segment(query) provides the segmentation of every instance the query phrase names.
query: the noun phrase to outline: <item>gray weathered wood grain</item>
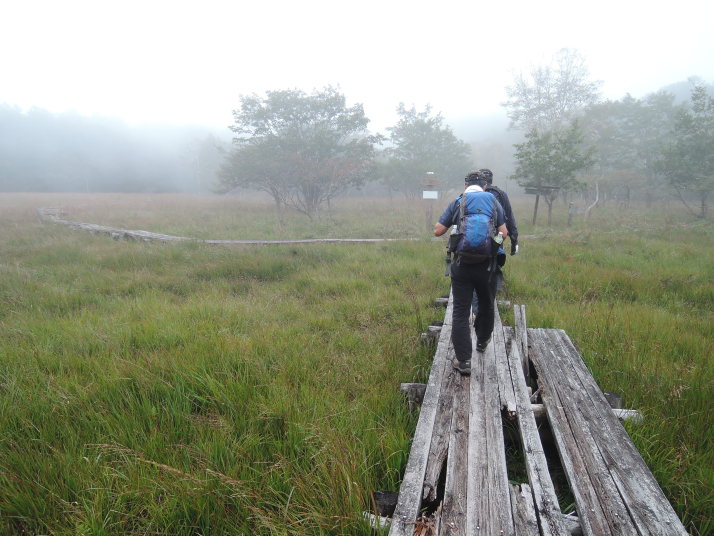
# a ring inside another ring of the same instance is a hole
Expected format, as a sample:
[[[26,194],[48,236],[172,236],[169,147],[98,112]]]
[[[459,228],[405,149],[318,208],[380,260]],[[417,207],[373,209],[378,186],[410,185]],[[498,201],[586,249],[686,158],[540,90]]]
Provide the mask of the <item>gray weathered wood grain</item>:
[[[487,353],[492,350],[498,378],[498,389],[501,407],[507,412],[508,417],[513,418],[516,413],[516,400],[513,383],[509,366],[503,329],[498,308],[495,308],[494,319],[494,328],[492,336],[492,342],[487,349]]]
[[[466,528],[468,535],[499,535],[508,536],[514,533],[510,491],[506,465],[499,391],[499,372],[497,366],[496,354],[491,343],[484,354],[474,353],[472,359],[472,373],[470,389],[469,440],[469,470],[467,487],[468,493]]]
[[[455,382],[453,387],[454,393],[454,401],[451,413],[452,420],[450,429],[444,497],[440,525],[439,535],[450,536],[466,536],[467,483],[468,467],[469,411],[470,378],[462,376],[454,371]]]
[[[528,479],[530,484],[527,488],[532,494],[532,501],[535,505],[534,511],[537,512],[537,523],[543,536],[568,536],[569,532],[562,522],[561,511],[552,481],[529,396],[522,368],[522,363],[519,344],[511,344],[508,361],[516,399],[518,427],[524,454]]]
[[[404,536],[411,535],[420,509],[423,490],[424,479],[438,403],[444,374],[447,367],[451,367],[448,358],[449,350],[451,346],[451,322],[453,311],[453,301],[450,300],[446,310],[444,324],[441,331],[428,382],[414,436],[404,476],[400,487],[399,498],[392,520],[389,536]]]
[[[526,309],[525,305],[514,305],[514,320],[515,342],[518,346],[522,360],[522,367],[527,384],[530,380],[530,371],[528,349],[527,322],[526,321]]]
[[[588,467],[580,453],[575,435],[568,422],[565,409],[568,405],[566,398],[561,395],[549,379],[551,371],[547,345],[542,339],[541,330],[529,328],[528,335],[531,352],[530,356],[538,375],[538,381],[551,429],[565,474],[576,502],[578,514],[584,535],[590,536],[610,534],[610,528],[598,495],[589,477]]]
[[[600,454],[616,486],[618,494],[639,534],[686,534],[684,527],[623,427],[612,411],[606,398],[593,379],[577,349],[565,332],[561,330],[551,330],[548,334],[552,345],[558,348],[558,355],[565,357],[560,361],[563,367],[569,367],[568,373],[572,380],[571,385],[577,385],[583,394],[583,416],[589,423]]]
[[[536,515],[536,512],[530,487],[527,483],[520,486],[510,485],[511,497],[511,504],[513,511],[514,527],[516,536],[541,536]]]
[[[448,452],[452,423],[452,417],[456,387],[460,379],[460,374],[447,365],[442,382],[431,439],[431,443],[425,471],[423,490],[423,500],[430,502],[436,500],[437,488]],[[449,358],[453,357],[450,350]]]

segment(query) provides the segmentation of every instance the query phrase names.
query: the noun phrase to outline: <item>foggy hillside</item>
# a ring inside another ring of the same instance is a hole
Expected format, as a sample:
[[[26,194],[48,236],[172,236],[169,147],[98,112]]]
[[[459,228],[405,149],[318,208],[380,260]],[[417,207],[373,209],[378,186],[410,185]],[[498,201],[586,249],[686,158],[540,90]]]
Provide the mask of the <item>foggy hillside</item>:
[[[159,125],[139,127],[128,125],[116,119],[100,117],[86,117],[73,113],[55,114],[35,108],[26,112],[0,102],[0,191],[10,192],[32,191],[81,192],[207,192],[212,190],[216,181],[216,171],[230,147],[231,134],[228,128],[222,131],[205,127],[180,127]],[[470,145],[475,166],[495,169],[500,186],[514,192],[519,189],[507,179],[514,169],[513,144],[522,141],[524,133],[510,129],[505,111],[497,114],[447,117],[446,121],[456,136]],[[692,80],[675,83],[665,87],[680,102],[688,100]],[[714,85],[706,84],[707,89],[714,95]]]
[[[227,145],[229,138],[228,134],[197,127],[171,127],[165,126],[131,127],[116,119],[94,117],[90,118],[71,113],[55,114],[36,108],[26,112],[0,103],[0,191],[115,192],[194,192],[208,189],[205,184],[206,168],[214,164],[218,146]]]

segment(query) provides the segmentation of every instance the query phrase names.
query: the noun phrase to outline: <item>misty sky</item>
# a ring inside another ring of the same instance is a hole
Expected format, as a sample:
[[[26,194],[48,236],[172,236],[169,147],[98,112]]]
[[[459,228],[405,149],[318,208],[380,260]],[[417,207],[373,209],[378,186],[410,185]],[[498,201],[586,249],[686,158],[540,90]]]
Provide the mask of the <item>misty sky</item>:
[[[604,97],[616,99],[629,92],[637,97],[693,75],[714,83],[714,8],[704,0],[661,2],[637,0],[564,1],[454,1],[380,0],[229,1],[99,0],[8,0],[0,4],[0,101],[26,109],[35,106],[57,112],[72,110],[88,115],[117,116],[131,123],[162,122],[222,127],[232,123],[231,110],[239,105],[239,95],[273,89],[299,88],[308,92],[329,85],[339,86],[351,104],[361,101],[375,131],[395,123],[395,108],[400,101],[422,108],[427,103],[447,117],[499,114],[507,85],[517,72],[549,61],[558,48],[576,48],[586,59],[593,79],[602,80]]]

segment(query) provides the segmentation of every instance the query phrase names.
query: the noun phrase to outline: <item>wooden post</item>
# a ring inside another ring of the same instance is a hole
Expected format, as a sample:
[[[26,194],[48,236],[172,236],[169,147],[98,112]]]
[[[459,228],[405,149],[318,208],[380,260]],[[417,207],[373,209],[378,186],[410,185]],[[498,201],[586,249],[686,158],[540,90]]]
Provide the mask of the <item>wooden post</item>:
[[[539,203],[540,194],[536,194],[536,199],[534,209],[532,224],[535,225],[536,223],[537,214]]]
[[[622,396],[615,393],[611,393],[603,392],[603,393],[611,408],[616,409],[622,409]]]
[[[436,306],[447,307],[449,302],[449,297],[440,297],[442,298],[438,298],[434,301]]]
[[[426,384],[414,383],[402,383],[400,386],[400,391],[406,393],[407,397],[408,405],[410,412],[413,412],[417,406],[421,405],[423,401],[426,388]]]

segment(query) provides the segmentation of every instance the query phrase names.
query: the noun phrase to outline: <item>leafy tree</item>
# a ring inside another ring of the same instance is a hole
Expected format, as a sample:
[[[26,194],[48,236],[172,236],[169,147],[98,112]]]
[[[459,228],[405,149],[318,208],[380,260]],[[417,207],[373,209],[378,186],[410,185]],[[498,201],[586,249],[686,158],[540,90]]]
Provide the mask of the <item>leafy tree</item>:
[[[594,162],[592,147],[584,148],[584,135],[576,120],[567,129],[539,132],[534,127],[526,135],[526,141],[515,145],[516,151],[517,168],[512,177],[523,187],[538,188],[551,185],[560,189],[543,197],[548,206],[548,225],[552,220],[552,205],[559,192],[565,192],[577,189],[583,185],[577,178],[578,173],[591,167]]]
[[[226,191],[238,186],[254,188],[269,193],[274,199],[279,210],[284,206],[290,206],[312,218],[322,206],[351,186],[359,186],[364,183],[374,155],[374,144],[380,142],[380,137],[367,134],[368,121],[360,104],[347,108],[345,97],[332,87],[309,95],[299,90],[268,91],[265,97],[254,95],[241,97],[241,107],[233,111],[234,125],[230,127],[234,134],[234,147],[220,173],[219,189]]]
[[[596,169],[599,175],[599,181],[604,182],[611,191],[619,190],[625,194],[625,200],[629,201],[631,192],[639,190],[643,192],[645,199],[650,202],[662,178],[662,153],[671,143],[673,129],[682,108],[681,105],[676,105],[674,95],[663,90],[649,95],[641,100],[628,96],[619,101],[601,103],[593,106],[586,111],[582,122],[586,133],[586,137],[596,148]]]
[[[595,147],[593,172],[603,198],[614,197],[621,193],[627,202],[630,198],[630,188],[632,184],[641,173],[636,163],[636,151],[631,134],[633,118],[639,111],[640,101],[628,96],[622,101],[608,101],[591,106],[585,113],[581,124],[584,128],[586,139]]]
[[[456,137],[448,125],[444,125],[441,114],[431,115],[431,109],[428,105],[424,111],[418,112],[415,107],[407,109],[401,102],[397,109],[399,119],[396,125],[388,128],[392,146],[383,151],[388,158],[381,168],[384,181],[390,189],[400,191],[409,198],[417,197],[422,189],[420,182],[426,172],[433,171],[443,181],[450,183],[462,180],[472,165],[470,146]]]
[[[696,86],[691,93],[691,106],[681,109],[675,121],[671,142],[665,150],[659,164],[660,168],[668,182],[675,190],[686,207],[693,213],[702,218],[708,215],[708,199],[714,189],[714,99],[703,86]],[[695,211],[688,204],[685,197],[687,193],[695,195],[699,202],[699,210]]]
[[[584,59],[576,50],[562,49],[553,58],[551,64],[534,68],[526,76],[522,73],[516,76],[513,85],[506,87],[508,100],[502,104],[507,108],[512,127],[526,131],[536,129],[541,132],[567,126],[583,109],[599,101],[599,89],[601,82],[588,81],[589,73]]]
[[[674,105],[674,96],[665,92],[658,92],[647,96],[644,100],[635,99],[628,95],[620,101],[611,101],[595,104],[585,111],[582,121],[587,140],[596,148],[596,163],[595,168],[599,183],[603,184],[606,192],[623,194],[625,202],[629,201],[632,190],[642,190],[649,201],[657,179],[657,163],[663,147],[669,136],[678,107]]]

